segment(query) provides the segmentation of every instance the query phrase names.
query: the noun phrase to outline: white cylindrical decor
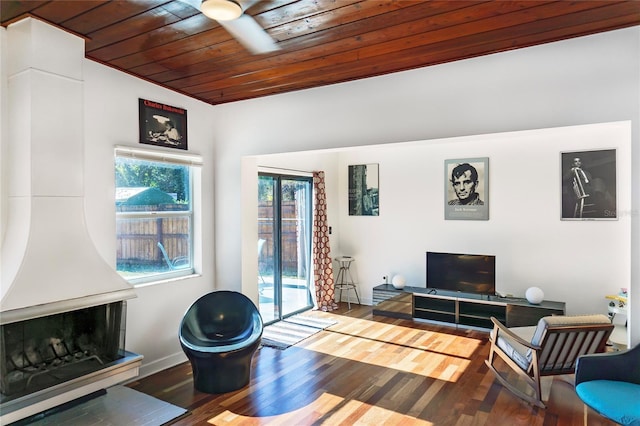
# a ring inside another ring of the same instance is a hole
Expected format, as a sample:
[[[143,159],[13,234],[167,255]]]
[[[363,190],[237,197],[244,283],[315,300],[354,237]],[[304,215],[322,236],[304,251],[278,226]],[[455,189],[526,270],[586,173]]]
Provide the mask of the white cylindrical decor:
[[[544,293],[540,288],[536,287],[531,287],[526,290],[525,296],[529,303],[534,304],[539,304],[543,301],[544,297]]]
[[[404,288],[406,283],[406,279],[401,275],[394,275],[392,279],[392,285],[397,289],[402,289]]]

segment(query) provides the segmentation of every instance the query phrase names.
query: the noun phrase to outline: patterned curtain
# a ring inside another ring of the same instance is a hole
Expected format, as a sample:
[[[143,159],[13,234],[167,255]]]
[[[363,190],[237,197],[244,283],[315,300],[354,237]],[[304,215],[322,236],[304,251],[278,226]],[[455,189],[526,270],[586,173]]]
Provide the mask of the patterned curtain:
[[[319,309],[323,311],[331,311],[337,309],[338,305],[335,301],[335,292],[333,270],[330,248],[327,214],[326,208],[325,175],[323,171],[313,172],[314,193],[315,201],[313,216],[313,245],[312,250],[316,301]]]

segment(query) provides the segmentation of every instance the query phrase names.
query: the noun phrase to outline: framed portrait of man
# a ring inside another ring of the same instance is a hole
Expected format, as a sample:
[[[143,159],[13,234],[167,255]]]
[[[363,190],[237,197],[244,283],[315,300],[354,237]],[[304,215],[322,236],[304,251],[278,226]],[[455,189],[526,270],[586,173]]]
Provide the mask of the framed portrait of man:
[[[617,220],[616,179],[616,149],[601,149],[603,150],[561,152],[561,191],[562,205],[561,220]]]
[[[446,160],[444,169],[445,177],[445,198],[444,203],[446,220],[489,220],[489,158],[469,158],[467,159],[456,159]]]

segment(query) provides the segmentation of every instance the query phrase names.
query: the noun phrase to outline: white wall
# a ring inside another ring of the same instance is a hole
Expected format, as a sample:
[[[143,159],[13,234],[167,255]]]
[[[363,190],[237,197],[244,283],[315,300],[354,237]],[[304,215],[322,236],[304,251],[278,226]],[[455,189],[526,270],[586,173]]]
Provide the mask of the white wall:
[[[221,105],[214,108],[216,135],[216,204],[225,208],[216,210],[216,247],[224,246],[224,250],[216,250],[216,272],[219,282],[231,282],[232,278],[242,275],[244,289],[255,285],[256,271],[249,263],[241,264],[241,246],[252,247],[245,254],[252,254],[256,236],[250,232],[242,233],[243,224],[237,212],[243,207],[239,179],[241,160],[244,156],[401,142],[630,120],[632,137],[630,157],[631,205],[619,214],[630,219],[631,242],[621,249],[631,261],[630,268],[609,256],[597,260],[606,263],[608,271],[620,267],[617,276],[631,276],[632,341],[640,342],[640,312],[633,306],[640,306],[640,263],[639,211],[640,153],[638,136],[640,109],[640,27],[611,32],[379,77],[248,101]],[[620,242],[619,235],[612,239],[600,231],[612,225],[603,222],[568,224],[555,219],[549,226],[568,229],[581,225],[586,229],[598,229],[599,244],[610,245]],[[545,238],[535,242],[540,249],[564,257],[573,255],[555,247],[553,229],[544,229]],[[565,300],[583,290],[577,286],[565,291],[550,290],[547,297]],[[417,274],[425,246],[417,255],[414,246],[405,251],[401,245],[398,252],[420,263],[410,275]],[[549,148],[548,154],[554,152],[553,167],[544,178],[555,188],[556,162],[561,149]],[[506,212],[492,206],[491,218],[495,220]],[[485,226],[489,231],[495,222],[490,221],[482,225],[465,223],[458,226]],[[490,157],[505,156],[497,146],[492,148]],[[571,277],[570,267],[556,272],[561,277]],[[381,195],[384,199],[385,176],[381,173]],[[558,209],[550,208],[548,214],[558,217]],[[598,300],[592,309],[602,308],[604,301]],[[572,310],[584,310],[586,306],[570,305]],[[535,281],[541,284],[547,277],[537,275]],[[358,261],[359,274],[367,266]],[[515,257],[516,264],[524,264],[524,259]],[[435,174],[441,177],[439,165]],[[594,287],[603,285],[592,281]]]
[[[383,282],[382,276],[405,275],[410,286],[425,287],[425,251],[435,251],[497,255],[497,290],[523,297],[528,286],[539,286],[548,300],[566,301],[568,314],[586,314],[606,311],[605,294],[618,294],[620,288],[630,286],[630,242],[631,216],[624,214],[617,220],[576,222],[560,220],[561,182],[560,153],[585,150],[617,149],[617,208],[624,213],[631,210],[631,128],[628,122],[621,122],[402,143],[257,157],[257,163],[273,165],[280,163],[302,167],[328,169],[327,193],[331,193],[329,217],[333,226],[332,256],[350,255],[356,258],[350,269],[358,283],[362,302],[371,304],[373,287]],[[444,159],[489,157],[489,167],[489,221],[462,221],[444,220],[445,184]],[[379,164],[380,188],[380,217],[348,216],[348,164]],[[257,198],[254,194],[244,205],[243,209],[252,210]],[[256,187],[255,179],[246,186]]]
[[[212,111],[211,106],[133,77],[89,60],[84,61],[85,94],[85,196],[87,225],[91,236],[103,257],[115,268],[116,242],[114,192],[114,146],[119,145],[153,148],[159,148],[139,144],[138,123],[138,97],[186,109],[188,129],[188,152],[202,155],[204,163],[201,172],[202,189],[201,194],[202,208],[200,217],[196,218],[197,226],[196,258],[203,261],[196,268],[199,276],[143,287],[136,287],[138,298],[128,301],[127,332],[127,349],[145,355],[142,375],[171,366],[186,359],[180,347],[177,335],[181,317],[192,302],[202,295],[215,289],[213,253],[213,180],[214,161],[212,140],[213,128],[210,118]]]
[[[0,26],[0,117],[3,117],[0,121],[0,141],[7,140],[8,128],[5,117],[8,117],[8,98],[6,94],[8,90],[7,69],[6,62],[7,42],[7,35],[6,28]],[[8,180],[4,178],[0,180],[0,194],[4,195],[0,199],[0,241],[3,241],[6,232],[7,212],[7,199],[4,194],[8,193]],[[6,158],[8,154],[8,146],[4,143],[0,143],[0,176],[4,177],[6,172],[6,166],[4,161],[1,161],[2,158]],[[2,272],[0,269],[0,277]]]
[[[371,287],[381,283],[382,275],[404,274],[410,286],[425,287],[425,251],[434,251],[496,255],[496,290],[523,297],[527,288],[534,285],[542,288],[547,299],[565,301],[569,315],[607,311],[604,294],[616,294],[620,288],[630,286],[630,216],[625,216],[616,221],[586,222],[560,221],[560,151],[617,148],[618,204],[621,211],[630,210],[630,124],[620,123],[518,132],[457,138],[422,144],[353,151],[340,156],[340,196],[339,236],[341,253],[354,255],[363,299],[372,301]],[[489,196],[483,199],[489,203],[490,221],[444,220],[445,184],[444,159],[489,157]],[[380,217],[348,216],[347,211],[347,165],[380,163]]]

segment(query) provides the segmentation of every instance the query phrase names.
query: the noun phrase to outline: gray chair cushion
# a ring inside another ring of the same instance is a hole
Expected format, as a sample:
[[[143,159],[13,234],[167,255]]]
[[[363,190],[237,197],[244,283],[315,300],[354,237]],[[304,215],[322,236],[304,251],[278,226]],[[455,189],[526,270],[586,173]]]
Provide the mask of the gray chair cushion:
[[[529,354],[529,349],[505,334],[500,334],[495,344],[504,351],[507,356],[513,360],[524,370],[528,370],[532,358]],[[535,325],[530,327],[518,327],[510,328],[509,330],[525,341],[530,341],[536,329]]]

